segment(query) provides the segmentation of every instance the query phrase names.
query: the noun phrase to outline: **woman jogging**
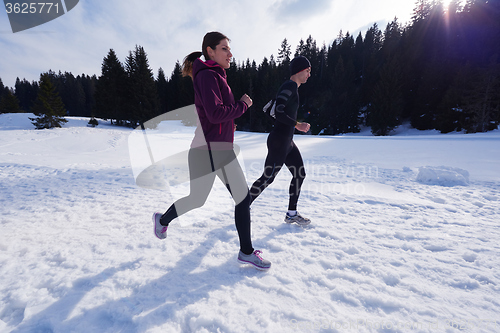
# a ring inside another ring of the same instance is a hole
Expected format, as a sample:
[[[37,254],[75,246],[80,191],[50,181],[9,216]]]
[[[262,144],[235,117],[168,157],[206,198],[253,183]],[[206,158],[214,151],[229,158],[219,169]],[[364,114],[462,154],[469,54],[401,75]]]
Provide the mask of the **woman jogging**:
[[[245,177],[236,157],[233,147],[235,125],[234,120],[242,115],[253,104],[249,96],[245,94],[240,100],[236,102],[226,79],[226,74],[225,70],[229,68],[232,56],[228,37],[218,32],[210,32],[205,35],[202,46],[202,52],[193,52],[185,58],[183,65],[183,75],[190,76],[193,80],[195,96],[195,105],[198,116],[198,123],[188,156],[188,160],[190,179],[190,194],[186,197],[177,200],[164,214],[154,213],[153,218],[155,235],[160,239],[165,239],[167,228],[172,220],[193,209],[203,206],[211,190],[217,175],[226,186],[235,201],[235,223],[240,242],[240,251],[237,258],[240,263],[249,263],[262,270],[269,269],[271,265],[269,261],[262,258],[261,251],[253,249],[251,239],[251,225],[249,208],[251,200]],[[199,59],[203,55],[206,61]]]
[[[310,61],[306,58],[301,56],[293,59],[290,64],[290,80],[283,83],[279,90],[276,98],[275,115],[275,124],[267,139],[268,153],[265,162],[264,172],[261,177],[254,182],[250,190],[251,203],[261,194],[264,189],[272,183],[284,164],[285,164],[293,176],[289,188],[289,202],[288,211],[285,217],[285,222],[290,223],[296,223],[300,225],[306,225],[310,224],[310,220],[301,216],[297,211],[297,204],[300,193],[301,187],[305,177],[305,170],[301,154],[293,140],[294,129],[304,132],[307,132],[310,128],[310,124],[306,123],[297,122],[297,113],[299,106],[299,100],[298,89],[300,85],[306,83],[310,76],[311,68]]]

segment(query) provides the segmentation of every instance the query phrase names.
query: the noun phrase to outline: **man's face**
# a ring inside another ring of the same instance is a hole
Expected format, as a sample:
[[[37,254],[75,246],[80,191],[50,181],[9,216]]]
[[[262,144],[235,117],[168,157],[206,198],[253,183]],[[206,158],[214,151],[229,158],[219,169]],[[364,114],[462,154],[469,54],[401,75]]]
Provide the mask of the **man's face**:
[[[311,67],[308,68],[296,74],[298,79],[300,80],[298,81],[302,84],[306,83],[308,79],[311,75]]]

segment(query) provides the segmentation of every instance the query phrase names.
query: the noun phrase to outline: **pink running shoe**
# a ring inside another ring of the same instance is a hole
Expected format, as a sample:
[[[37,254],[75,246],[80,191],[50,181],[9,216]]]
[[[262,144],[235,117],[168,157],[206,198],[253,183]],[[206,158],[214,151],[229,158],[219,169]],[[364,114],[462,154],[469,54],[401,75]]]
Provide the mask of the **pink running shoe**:
[[[271,262],[262,258],[261,255],[262,251],[258,250],[254,251],[252,254],[248,255],[244,254],[240,249],[238,257],[238,261],[243,264],[251,264],[255,267],[260,270],[266,270],[270,268],[271,264]]]
[[[167,236],[166,232],[168,227],[169,226],[164,226],[160,224],[160,220],[162,216],[162,214],[158,212],[154,213],[152,218],[154,225],[154,232],[156,237],[161,240],[166,238]]]

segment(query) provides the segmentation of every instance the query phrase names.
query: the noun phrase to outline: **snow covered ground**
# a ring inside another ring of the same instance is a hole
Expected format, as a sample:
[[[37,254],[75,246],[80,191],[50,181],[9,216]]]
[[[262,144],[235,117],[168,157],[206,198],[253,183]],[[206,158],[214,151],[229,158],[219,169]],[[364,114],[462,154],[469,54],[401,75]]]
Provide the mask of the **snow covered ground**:
[[[307,174],[298,210],[313,221],[307,228],[283,223],[289,177],[286,169],[252,206],[253,247],[262,250],[273,266],[267,273],[237,263],[238,241],[233,218],[233,203],[225,188],[217,182],[205,206],[172,222],[166,242],[153,237],[151,213],[166,210],[174,200],[188,193],[188,183],[180,182],[166,190],[148,190],[135,185],[127,143],[132,130],[115,127],[103,122],[96,128],[85,127],[89,119],[69,118],[63,129],[35,130],[25,114],[1,114],[0,119],[0,332],[500,332],[500,131],[472,135],[419,132],[402,126],[391,137],[374,137],[366,133],[333,137],[295,136],[304,158]],[[236,132],[236,140],[249,185],[260,175],[266,152],[264,134]],[[166,148],[188,146],[194,129],[176,123],[162,124],[157,131],[148,131]]]

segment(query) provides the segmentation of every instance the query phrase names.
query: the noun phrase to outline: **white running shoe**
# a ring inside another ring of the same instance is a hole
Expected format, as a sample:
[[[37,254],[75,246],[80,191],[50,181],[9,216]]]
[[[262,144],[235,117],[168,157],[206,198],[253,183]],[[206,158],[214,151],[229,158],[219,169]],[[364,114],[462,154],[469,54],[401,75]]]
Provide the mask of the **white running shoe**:
[[[288,223],[297,223],[297,224],[302,226],[309,225],[311,222],[311,220],[303,217],[297,212],[297,214],[293,216],[291,216],[287,213],[285,218],[285,222]]]
[[[164,226],[160,224],[160,220],[162,216],[162,213],[157,212],[155,213],[154,213],[152,218],[154,225],[154,232],[156,237],[160,239],[165,239],[167,236],[166,232],[168,227],[169,226]]]
[[[260,270],[266,270],[270,268],[271,264],[271,262],[262,258],[261,255],[262,251],[258,250],[255,250],[252,254],[248,255],[244,254],[240,249],[238,257],[238,261],[243,264],[251,264],[256,268]]]

